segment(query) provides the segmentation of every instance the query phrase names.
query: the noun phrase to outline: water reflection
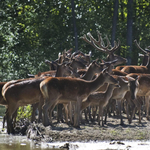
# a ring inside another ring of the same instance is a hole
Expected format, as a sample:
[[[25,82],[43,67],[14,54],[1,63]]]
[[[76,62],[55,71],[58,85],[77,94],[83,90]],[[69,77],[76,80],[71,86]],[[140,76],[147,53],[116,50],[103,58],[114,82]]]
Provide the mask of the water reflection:
[[[49,146],[48,144],[44,143],[37,143],[28,139],[26,136],[17,136],[9,135],[5,132],[7,131],[5,129],[2,133],[2,119],[0,119],[0,150],[44,150],[42,149],[47,150],[60,150],[60,149],[56,147],[54,148]]]
[[[0,150],[42,150],[40,149],[48,150],[53,149],[55,148],[50,148],[48,144],[44,143],[46,144],[42,144],[43,145],[43,149],[41,146],[42,145],[34,142],[35,141],[31,141],[26,138],[26,136],[15,136],[4,134],[0,134]],[[57,149],[56,147],[55,150]]]

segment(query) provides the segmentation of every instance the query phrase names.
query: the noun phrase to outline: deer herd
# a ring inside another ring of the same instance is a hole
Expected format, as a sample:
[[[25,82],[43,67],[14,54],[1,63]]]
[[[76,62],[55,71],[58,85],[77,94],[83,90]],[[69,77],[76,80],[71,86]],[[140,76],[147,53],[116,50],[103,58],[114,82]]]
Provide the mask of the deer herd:
[[[107,43],[106,47],[100,32],[97,32],[98,36],[98,41],[89,33],[88,33],[80,38],[91,45],[97,50],[108,55],[105,60],[92,60],[92,53],[86,54],[80,51],[72,53],[72,49],[66,51],[65,49],[62,54],[60,53],[55,61],[46,60],[45,63],[49,66],[50,70],[45,72],[40,72],[35,75],[28,74],[29,78],[23,79],[13,80],[6,82],[1,82],[0,85],[1,92],[0,99],[0,105],[4,105],[6,108],[6,112],[5,117],[7,121],[7,133],[10,134],[10,133],[14,134],[15,120],[18,108],[21,106],[32,105],[33,108],[31,122],[35,121],[35,110],[38,109],[38,122],[43,122],[44,126],[53,125],[54,110],[57,110],[57,121],[64,121],[68,124],[72,125],[75,127],[80,127],[80,124],[84,121],[98,121],[98,125],[105,126],[108,114],[118,112],[121,126],[124,124],[122,114],[125,113],[129,123],[131,123],[134,117],[136,112],[138,112],[139,119],[139,123],[141,123],[142,113],[145,109],[146,117],[149,120],[150,82],[150,51],[148,48],[142,49],[135,39],[136,46],[145,54],[138,54],[143,59],[143,63],[140,66],[136,65],[125,65],[128,61],[124,58],[113,53],[120,48],[120,41],[114,42],[114,46],[111,45],[107,37],[106,36]],[[103,120],[104,115],[105,119]]]

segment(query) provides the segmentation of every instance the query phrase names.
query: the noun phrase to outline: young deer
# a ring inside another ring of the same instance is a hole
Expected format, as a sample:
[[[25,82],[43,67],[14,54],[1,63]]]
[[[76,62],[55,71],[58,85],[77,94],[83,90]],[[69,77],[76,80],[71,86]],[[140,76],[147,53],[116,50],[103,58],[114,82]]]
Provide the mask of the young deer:
[[[109,84],[108,87],[105,92],[95,92],[89,95],[86,101],[82,102],[81,111],[85,109],[87,107],[91,105],[95,105],[99,107],[98,122],[100,126],[100,116],[101,118],[102,126],[104,126],[103,119],[103,110],[104,108],[108,103],[113,93],[113,91],[115,88],[119,88],[120,86],[116,84],[117,85],[113,84]]]
[[[132,91],[136,98],[143,96],[145,97],[146,113],[146,117],[148,121],[149,119],[149,111],[150,95],[150,85],[149,87],[150,83],[150,74],[142,74],[138,76],[135,82],[135,86],[136,85],[134,89],[136,89]]]

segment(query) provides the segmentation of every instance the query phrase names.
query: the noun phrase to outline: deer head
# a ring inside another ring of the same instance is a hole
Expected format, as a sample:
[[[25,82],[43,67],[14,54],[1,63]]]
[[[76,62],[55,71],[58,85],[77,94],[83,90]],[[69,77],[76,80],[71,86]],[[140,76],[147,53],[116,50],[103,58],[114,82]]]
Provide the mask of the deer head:
[[[141,57],[143,57],[143,61],[142,65],[145,66],[148,64],[150,57],[150,50],[148,48],[150,47],[147,47],[144,51],[143,47],[142,49],[139,43],[138,43],[136,39],[134,40],[136,47],[137,45],[137,49],[138,48],[145,54],[141,54],[139,53],[140,58]]]
[[[45,60],[45,62],[48,66],[49,65],[50,70],[56,70],[57,69],[57,65],[51,61],[47,60]]]

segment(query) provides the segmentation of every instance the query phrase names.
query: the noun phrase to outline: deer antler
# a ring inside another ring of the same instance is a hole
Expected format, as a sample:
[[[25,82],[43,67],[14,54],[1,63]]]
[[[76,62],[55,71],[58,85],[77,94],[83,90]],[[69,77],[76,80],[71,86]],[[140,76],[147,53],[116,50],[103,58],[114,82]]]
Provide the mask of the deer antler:
[[[150,53],[150,50],[146,48],[145,47],[145,51],[149,53]]]
[[[105,53],[106,53],[108,52],[104,50],[99,47],[95,44],[96,40],[92,37],[91,33],[87,33],[87,36],[91,39],[89,40],[86,36],[86,35],[83,35],[81,38],[86,42],[91,45],[96,49]],[[94,43],[94,41],[95,41],[95,42]],[[97,42],[98,42],[98,41],[97,40]]]
[[[136,38],[134,41],[137,47],[141,50],[146,54],[148,53],[143,49],[141,48],[139,44],[138,45]]]
[[[149,45],[146,49],[145,47],[145,51],[149,53],[150,53],[150,47]]]
[[[98,41],[92,36],[90,32],[87,33],[87,35],[90,39],[91,40],[87,39],[86,35],[85,35],[82,37],[81,38],[85,41],[91,45],[96,49],[103,52],[108,54],[108,53],[112,52],[110,53],[114,53],[114,51],[116,51],[120,46],[120,41],[117,43],[118,42],[114,41],[114,47],[112,47],[109,40],[107,36],[106,37],[107,42],[107,46],[104,45],[104,42],[100,32],[98,31],[97,30],[98,40]],[[110,49],[108,48],[111,47]]]

